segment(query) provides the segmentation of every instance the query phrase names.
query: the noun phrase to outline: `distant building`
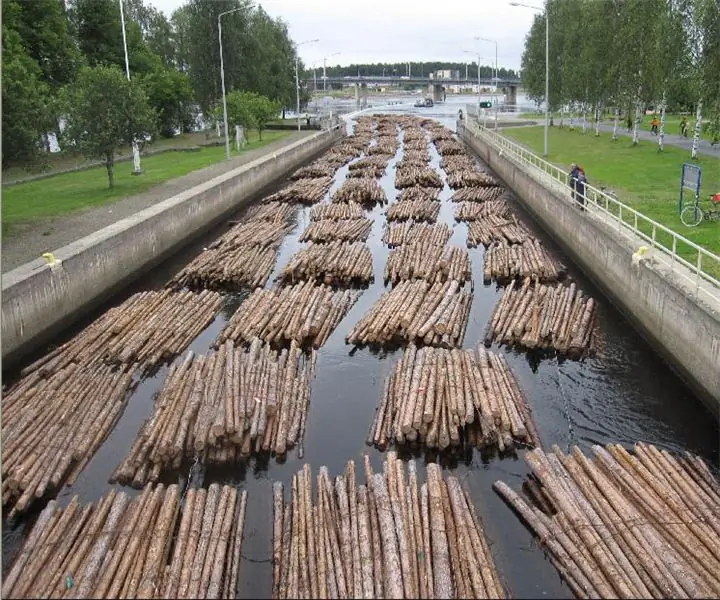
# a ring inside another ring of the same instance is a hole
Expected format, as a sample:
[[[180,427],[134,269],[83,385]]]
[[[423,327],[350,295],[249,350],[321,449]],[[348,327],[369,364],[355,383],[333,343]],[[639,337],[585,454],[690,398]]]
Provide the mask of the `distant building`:
[[[429,74],[430,79],[436,79],[440,80],[445,79],[460,79],[460,74],[459,70],[453,70],[447,69],[445,70],[439,70]]]

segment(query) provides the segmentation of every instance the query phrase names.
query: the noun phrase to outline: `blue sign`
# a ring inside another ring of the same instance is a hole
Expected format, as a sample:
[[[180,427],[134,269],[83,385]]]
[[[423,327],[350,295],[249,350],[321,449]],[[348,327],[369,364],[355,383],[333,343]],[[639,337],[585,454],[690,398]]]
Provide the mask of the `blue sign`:
[[[682,167],[680,196],[679,211],[682,214],[684,199],[684,189],[692,190],[694,193],[695,206],[699,201],[701,185],[701,167],[697,165],[686,163],[684,163]]]

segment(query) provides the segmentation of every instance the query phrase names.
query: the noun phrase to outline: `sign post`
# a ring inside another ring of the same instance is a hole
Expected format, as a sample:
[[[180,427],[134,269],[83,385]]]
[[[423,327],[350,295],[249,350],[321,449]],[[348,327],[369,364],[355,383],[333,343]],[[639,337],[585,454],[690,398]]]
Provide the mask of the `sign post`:
[[[682,214],[684,203],[684,190],[686,189],[691,190],[694,194],[694,204],[696,208],[699,202],[701,183],[701,168],[700,166],[688,163],[684,163],[682,167],[680,196],[679,209],[679,214]]]

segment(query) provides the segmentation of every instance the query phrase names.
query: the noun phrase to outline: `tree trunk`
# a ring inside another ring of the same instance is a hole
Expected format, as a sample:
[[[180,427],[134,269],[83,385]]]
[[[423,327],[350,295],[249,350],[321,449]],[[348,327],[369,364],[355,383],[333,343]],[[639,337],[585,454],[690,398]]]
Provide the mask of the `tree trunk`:
[[[666,119],[666,111],[667,93],[664,87],[663,92],[661,107],[661,115],[659,131],[658,136],[658,143],[659,151],[664,151],[664,130]]]
[[[258,128],[258,131],[259,141],[262,141],[262,128]]]
[[[559,128],[564,128],[564,105],[561,104],[560,109],[560,121]]]
[[[109,188],[112,189],[114,188],[114,153],[109,151],[106,155],[105,165],[108,173]]]
[[[570,107],[569,124],[569,128],[571,131],[574,130],[574,107],[572,104]]]
[[[702,119],[702,100],[699,100],[698,102],[696,114],[696,121],[694,131],[693,140],[692,151],[691,155],[692,159],[696,159],[697,157],[701,131]]]
[[[619,107],[616,107],[615,112],[614,126],[613,130],[612,141],[617,141],[618,137],[618,129],[619,125],[620,111]]]
[[[282,112],[282,119],[284,120],[286,117],[286,111],[285,107],[283,107]]]
[[[639,142],[639,129],[641,117],[641,98],[642,84],[639,84],[635,103],[635,117],[633,126],[633,130],[632,141],[633,145],[637,145]]]
[[[587,123],[586,114],[586,108],[587,108],[583,102],[582,109],[582,135],[586,134]]]

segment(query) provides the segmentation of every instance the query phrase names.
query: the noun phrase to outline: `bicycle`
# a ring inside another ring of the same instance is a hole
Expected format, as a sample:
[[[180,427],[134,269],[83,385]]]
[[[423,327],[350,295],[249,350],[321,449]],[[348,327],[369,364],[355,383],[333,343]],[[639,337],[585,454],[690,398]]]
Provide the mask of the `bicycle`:
[[[709,221],[720,220],[720,192],[709,196],[710,203],[710,207],[703,210],[698,204],[690,205],[686,206],[682,211],[680,217],[683,224],[689,227],[694,227],[704,220]]]

